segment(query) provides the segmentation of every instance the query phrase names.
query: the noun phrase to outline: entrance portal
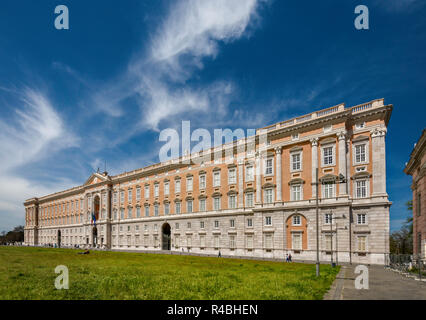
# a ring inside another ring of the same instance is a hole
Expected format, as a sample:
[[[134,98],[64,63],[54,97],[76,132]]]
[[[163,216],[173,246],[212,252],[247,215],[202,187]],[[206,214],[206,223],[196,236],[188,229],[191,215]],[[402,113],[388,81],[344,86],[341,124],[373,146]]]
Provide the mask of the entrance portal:
[[[61,246],[61,232],[62,231],[58,230],[57,240],[58,244],[59,249]]]
[[[171,250],[171,228],[169,224],[168,223],[164,223],[162,227],[162,250]]]
[[[92,231],[93,233],[93,238],[92,236],[93,242],[93,247],[96,247],[97,243],[97,227],[95,227],[97,226],[93,227]]]

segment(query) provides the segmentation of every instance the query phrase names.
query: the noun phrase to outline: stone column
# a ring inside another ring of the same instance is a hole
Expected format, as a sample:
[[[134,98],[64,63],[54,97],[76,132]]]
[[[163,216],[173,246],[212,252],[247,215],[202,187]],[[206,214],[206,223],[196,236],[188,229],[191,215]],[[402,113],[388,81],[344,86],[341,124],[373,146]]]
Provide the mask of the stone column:
[[[347,180],[348,181],[348,177],[346,177],[347,168],[346,153],[346,131],[342,131],[337,134],[339,147],[338,151],[339,155],[338,161],[339,169],[339,175],[340,175],[344,176]],[[346,196],[347,194],[347,184],[348,182],[345,183],[340,183],[339,186],[339,196]]]
[[[255,162],[255,170],[256,190],[256,203],[261,203],[261,179],[262,175],[261,168],[261,156],[259,152],[256,153]]]
[[[244,165],[244,160],[239,158],[238,163],[238,206],[239,208],[243,208],[244,206],[244,201],[243,203],[244,197],[243,199],[244,191],[244,177],[243,173]]]
[[[372,164],[373,170],[372,174],[373,184],[373,190],[370,191],[372,195],[386,195],[386,163],[385,146],[385,142],[386,128],[377,128],[371,131],[372,143]]]
[[[281,202],[282,200],[282,170],[281,165],[282,167],[282,156],[281,158],[282,147],[280,146],[276,148],[275,147],[276,159],[276,185],[276,198],[275,198],[277,202]]]
[[[318,138],[313,138],[309,141],[311,142],[312,149],[311,147],[312,153],[312,198],[315,198],[316,196],[316,190],[317,186],[314,184],[316,179],[316,170],[318,167]]]

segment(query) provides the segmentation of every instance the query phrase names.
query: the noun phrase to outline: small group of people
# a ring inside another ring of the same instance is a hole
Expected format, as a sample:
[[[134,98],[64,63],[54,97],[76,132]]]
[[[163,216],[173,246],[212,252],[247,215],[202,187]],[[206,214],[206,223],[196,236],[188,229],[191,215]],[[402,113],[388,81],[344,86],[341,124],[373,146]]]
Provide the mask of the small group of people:
[[[286,254],[286,262],[292,262],[292,258],[291,254]]]

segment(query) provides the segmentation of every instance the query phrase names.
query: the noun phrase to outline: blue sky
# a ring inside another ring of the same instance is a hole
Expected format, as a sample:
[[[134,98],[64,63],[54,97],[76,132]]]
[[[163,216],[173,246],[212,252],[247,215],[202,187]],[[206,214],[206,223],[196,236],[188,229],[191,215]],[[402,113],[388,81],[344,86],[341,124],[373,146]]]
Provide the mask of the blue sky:
[[[256,128],[343,102],[350,106],[380,98],[394,106],[387,137],[387,154],[388,192],[393,203],[391,210],[391,230],[398,229],[406,217],[405,202],[411,198],[410,178],[403,173],[404,165],[425,124],[426,79],[425,74],[426,6],[419,0],[322,1],[250,0],[195,0],[57,1],[3,0],[0,5],[0,202],[0,230],[8,230],[24,221],[23,200],[33,196],[39,196],[81,184],[107,159],[107,169],[111,175],[158,162],[158,152],[163,143],[158,140],[160,129],[179,128],[182,120],[191,120],[191,129],[238,128]],[[354,28],[354,8],[360,4],[368,5],[370,15],[370,29],[359,31]],[[55,30],[54,25],[54,8],[61,4],[69,6],[70,30]]]

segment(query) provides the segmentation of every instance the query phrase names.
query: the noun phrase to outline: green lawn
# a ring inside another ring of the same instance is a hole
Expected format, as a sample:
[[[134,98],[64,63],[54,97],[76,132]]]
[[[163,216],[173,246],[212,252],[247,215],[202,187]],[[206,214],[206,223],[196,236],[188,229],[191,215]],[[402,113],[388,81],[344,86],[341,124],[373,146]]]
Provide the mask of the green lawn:
[[[92,252],[88,255],[78,255],[76,250],[46,248],[12,247],[0,247],[0,299],[210,299],[321,299],[330,287],[339,269],[325,265],[321,265],[321,278],[315,279],[315,265],[218,258],[114,252]],[[54,284],[55,278],[59,275],[54,272],[57,265],[66,265],[69,270],[69,290],[56,290]]]

